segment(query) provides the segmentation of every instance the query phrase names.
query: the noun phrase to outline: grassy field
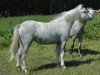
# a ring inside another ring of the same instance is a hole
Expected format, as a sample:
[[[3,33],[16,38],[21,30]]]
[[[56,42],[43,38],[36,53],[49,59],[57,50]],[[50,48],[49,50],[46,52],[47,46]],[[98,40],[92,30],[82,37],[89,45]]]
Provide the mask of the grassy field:
[[[100,30],[100,16],[98,13],[91,22],[90,20],[88,23],[87,23],[85,28],[86,32],[85,36],[83,40],[82,47],[83,58],[81,58],[76,54],[77,46],[77,42],[76,40],[75,48],[75,52],[73,52],[73,55],[69,54],[68,51],[70,48],[71,43],[71,39],[69,39],[68,43],[67,41],[67,45],[65,51],[65,55],[64,60],[65,58],[65,65],[68,67],[64,70],[56,65],[55,62],[56,56],[55,49],[55,45],[41,45],[34,42],[32,44],[29,50],[26,58],[26,62],[27,66],[30,71],[30,75],[100,75],[100,38],[99,40],[100,33],[99,28]],[[33,15],[29,16],[13,17],[4,18],[0,18],[0,75],[24,75],[24,73],[17,70],[16,71],[15,63],[16,65],[15,61],[8,63],[7,61],[9,58],[9,47],[11,43],[11,39],[10,30],[12,30],[16,24],[23,22],[23,21],[33,19],[31,20],[43,21],[47,22],[51,20],[53,17],[53,15],[45,15],[47,16],[38,15],[34,16]]]

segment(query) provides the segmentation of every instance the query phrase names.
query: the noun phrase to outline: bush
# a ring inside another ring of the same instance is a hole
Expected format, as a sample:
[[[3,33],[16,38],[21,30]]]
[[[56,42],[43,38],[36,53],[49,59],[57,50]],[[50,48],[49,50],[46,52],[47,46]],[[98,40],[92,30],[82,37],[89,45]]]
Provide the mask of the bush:
[[[0,49],[5,48],[3,47],[8,47],[9,46],[11,42],[11,38],[12,36],[11,31],[7,31],[3,32],[3,30],[0,35],[1,35],[0,38]]]
[[[100,37],[100,30],[99,32],[100,28],[100,14],[99,14],[95,15],[95,17],[93,19],[93,20],[87,22],[85,28],[85,37],[89,39],[99,39]]]
[[[11,42],[10,41],[12,40],[8,39],[4,38],[6,37],[0,37],[0,49],[5,48],[3,47],[8,47],[9,46]]]

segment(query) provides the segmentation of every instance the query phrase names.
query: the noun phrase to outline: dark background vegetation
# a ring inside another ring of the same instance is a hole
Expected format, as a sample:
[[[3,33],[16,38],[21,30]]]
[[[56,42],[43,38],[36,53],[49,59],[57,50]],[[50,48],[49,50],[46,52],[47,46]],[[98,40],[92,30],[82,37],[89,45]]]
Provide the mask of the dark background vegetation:
[[[8,16],[17,16],[26,15],[43,14],[45,15],[50,14],[54,14],[62,11],[69,10],[73,8],[79,4],[82,4],[86,6],[87,7],[91,7],[95,9],[99,9],[100,7],[100,1],[98,0],[0,0],[0,14],[1,18],[3,16],[7,17]]]

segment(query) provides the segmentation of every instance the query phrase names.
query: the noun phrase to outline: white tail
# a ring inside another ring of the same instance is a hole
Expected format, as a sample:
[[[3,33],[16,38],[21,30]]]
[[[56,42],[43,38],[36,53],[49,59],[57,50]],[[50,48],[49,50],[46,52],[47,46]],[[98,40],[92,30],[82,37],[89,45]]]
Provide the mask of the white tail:
[[[20,42],[19,37],[19,31],[20,25],[17,25],[14,30],[12,42],[10,52],[11,55],[9,61],[10,63],[14,58],[15,57],[19,47],[19,40]]]

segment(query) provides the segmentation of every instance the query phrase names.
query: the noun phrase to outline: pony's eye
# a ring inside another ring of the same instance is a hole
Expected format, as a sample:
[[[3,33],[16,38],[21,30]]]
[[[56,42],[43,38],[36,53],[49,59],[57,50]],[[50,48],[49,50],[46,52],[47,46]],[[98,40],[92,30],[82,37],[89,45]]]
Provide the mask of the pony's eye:
[[[86,11],[82,12],[85,13],[86,13]]]
[[[89,13],[89,11],[86,12]]]

